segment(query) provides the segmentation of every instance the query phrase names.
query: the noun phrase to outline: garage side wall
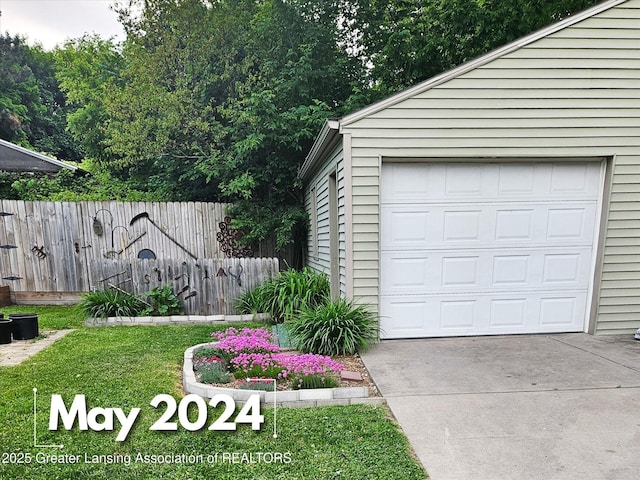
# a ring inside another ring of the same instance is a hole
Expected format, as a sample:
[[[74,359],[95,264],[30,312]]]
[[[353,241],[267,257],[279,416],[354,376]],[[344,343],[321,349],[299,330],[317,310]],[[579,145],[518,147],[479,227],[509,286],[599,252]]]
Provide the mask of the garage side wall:
[[[309,217],[309,225],[307,241],[307,265],[316,270],[329,275],[331,270],[330,249],[329,190],[329,176],[335,173],[337,186],[338,233],[340,289],[342,295],[345,295],[346,290],[345,271],[346,273],[345,252],[346,248],[345,231],[344,172],[343,149],[341,144],[332,150],[321,167],[306,184],[305,195],[305,208]]]
[[[343,122],[341,133],[350,135],[352,140],[351,160],[353,224],[353,291],[355,297],[373,305],[379,305],[380,285],[380,161],[404,159],[431,161],[477,159],[548,159],[613,157],[610,206],[605,209],[605,228],[601,284],[596,296],[597,304],[595,334],[630,333],[640,326],[640,134],[640,30],[640,1],[629,1],[545,37],[378,112]]]

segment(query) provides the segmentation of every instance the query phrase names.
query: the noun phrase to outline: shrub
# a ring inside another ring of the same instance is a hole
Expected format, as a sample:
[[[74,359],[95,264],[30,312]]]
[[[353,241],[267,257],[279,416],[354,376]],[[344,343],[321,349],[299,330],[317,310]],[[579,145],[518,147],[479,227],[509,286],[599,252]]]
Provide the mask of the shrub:
[[[245,314],[256,313],[269,313],[273,322],[280,323],[292,318],[303,307],[314,307],[327,301],[330,295],[330,284],[327,276],[308,267],[300,271],[289,269],[282,272],[275,278],[269,280],[242,295],[236,302],[235,306],[238,311]]]
[[[301,310],[296,318],[292,319],[286,324],[289,335],[296,348],[303,352],[309,352],[324,355],[354,354],[358,349],[366,349],[369,345],[378,341],[380,331],[377,319],[364,305],[355,306],[351,301],[345,299],[337,299],[314,308],[306,307]]]
[[[218,354],[218,350],[214,347],[202,347],[194,351],[193,356],[194,359],[205,358],[213,357],[217,355]]]
[[[137,297],[122,290],[113,288],[108,288],[103,290],[98,290],[83,295],[80,304],[80,308],[89,316],[97,318],[105,318],[111,316],[136,316],[141,314],[148,306]]]
[[[338,384],[337,380],[330,376],[318,374],[314,374],[312,375],[300,376],[294,379],[292,383],[294,389],[306,389],[329,388],[333,388],[339,385]]]
[[[166,285],[162,287],[156,287],[146,294],[146,296],[150,304],[144,312],[147,315],[157,316],[178,315],[183,313],[183,308],[179,300],[170,286]]]
[[[233,376],[228,372],[224,363],[214,362],[197,365],[197,370],[200,374],[200,378],[202,382],[212,384],[222,384],[229,383]],[[196,368],[195,364],[193,368]]]
[[[235,300],[235,309],[242,314],[248,314],[267,313],[267,304],[266,300],[267,296],[267,283],[263,283],[250,290],[245,292]]]
[[[262,379],[247,379],[245,382],[239,385],[239,389],[266,391],[271,392],[275,391],[275,382],[269,381]]]

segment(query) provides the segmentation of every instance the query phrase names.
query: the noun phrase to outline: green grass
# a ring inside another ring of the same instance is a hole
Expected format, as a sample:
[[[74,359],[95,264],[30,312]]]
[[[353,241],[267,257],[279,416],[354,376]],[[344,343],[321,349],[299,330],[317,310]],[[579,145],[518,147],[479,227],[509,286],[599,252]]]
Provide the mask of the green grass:
[[[212,326],[164,326],[160,327],[130,327],[80,328],[17,367],[0,367],[0,453],[23,452],[35,456],[38,452],[89,455],[138,454],[212,454],[226,452],[252,453],[261,452],[290,452],[291,463],[144,464],[41,464],[34,461],[29,465],[0,464],[0,479],[153,479],[334,479],[422,479],[426,474],[411,456],[407,441],[384,407],[366,406],[278,409],[277,438],[273,438],[273,410],[264,408],[265,423],[259,432],[252,431],[247,425],[239,425],[235,432],[201,430],[197,431],[157,432],[148,429],[164,410],[156,410],[148,404],[155,395],[165,393],[181,399],[180,372],[184,350],[188,347],[208,340]],[[88,407],[118,407],[128,412],[133,406],[143,409],[126,442],[115,442],[116,432],[47,430],[51,394],[61,394],[68,406],[76,394],[86,394]],[[68,309],[69,320],[64,321],[59,311],[29,307],[19,311],[39,312],[46,328],[78,326],[79,322]],[[65,444],[63,451],[33,447],[33,387],[38,389],[37,439],[39,444]],[[220,415],[221,410],[209,408],[209,424]]]
[[[87,316],[77,305],[69,306],[42,306],[12,305],[10,306],[0,307],[0,312],[3,312],[7,319],[9,314],[24,313],[37,313],[39,328],[46,330],[54,330],[74,328],[79,328],[83,326]]]

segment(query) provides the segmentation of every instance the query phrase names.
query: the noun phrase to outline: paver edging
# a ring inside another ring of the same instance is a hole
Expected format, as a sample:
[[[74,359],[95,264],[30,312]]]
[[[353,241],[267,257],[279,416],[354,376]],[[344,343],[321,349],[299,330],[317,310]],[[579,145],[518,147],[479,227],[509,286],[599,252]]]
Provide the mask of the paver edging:
[[[208,342],[189,347],[185,352],[183,366],[183,389],[188,394],[196,394],[208,399],[220,394],[231,396],[237,403],[243,403],[252,395],[259,395],[261,404],[268,406],[291,407],[306,407],[336,405],[346,405],[367,403],[378,404],[384,403],[384,399],[375,396],[375,402],[365,402],[369,398],[368,389],[364,387],[343,387],[320,389],[310,389],[269,392],[254,390],[243,390],[214,386],[198,382],[193,369],[193,352],[202,347],[214,345],[216,343]]]
[[[113,326],[152,326],[163,325],[186,324],[192,325],[197,324],[231,323],[238,322],[263,321],[270,319],[270,315],[263,313],[256,314],[234,315],[183,315],[163,316],[115,317],[99,318],[89,317],[85,322],[85,326],[90,327]]]

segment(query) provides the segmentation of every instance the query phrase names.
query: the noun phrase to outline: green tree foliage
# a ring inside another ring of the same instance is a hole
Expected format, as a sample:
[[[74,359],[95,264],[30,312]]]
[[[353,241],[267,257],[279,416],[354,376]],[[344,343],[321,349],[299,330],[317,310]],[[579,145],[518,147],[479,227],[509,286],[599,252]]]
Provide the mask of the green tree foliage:
[[[50,116],[48,106],[69,104],[68,129],[89,158],[98,182],[86,180],[97,195],[124,195],[131,199],[146,195],[161,200],[227,201],[233,204],[234,226],[245,233],[245,241],[253,243],[272,236],[280,247],[303,236],[307,218],[302,205],[302,189],[296,174],[325,118],[338,117],[455,66],[595,3],[599,0],[128,0],[115,7],[127,32],[127,40],[121,47],[93,35],[72,41],[54,53],[56,80],[47,54],[38,49],[26,53],[20,39],[6,39],[0,63],[0,134],[26,142],[37,118]],[[62,175],[40,186],[25,178],[13,183],[15,191],[28,198],[91,197],[90,190]],[[57,80],[67,97],[39,95]],[[28,61],[13,60],[23,54]]]
[[[49,154],[66,161],[77,161],[82,158],[78,147],[66,130],[66,117],[68,110],[65,97],[60,90],[55,75],[55,69],[52,52],[43,51],[41,47],[29,47],[23,38],[6,34],[0,37],[0,138]]]
[[[114,177],[105,170],[89,166],[90,173],[75,173],[68,170],[62,170],[54,175],[48,176],[35,176],[31,174],[0,174],[0,198],[16,199],[38,201],[113,201],[162,201],[166,200],[159,192],[136,189],[132,183]],[[88,163],[84,162],[81,167],[86,168]]]
[[[371,66],[372,86],[379,96],[401,90],[465,62],[572,14],[597,4],[600,0],[393,0],[356,0],[358,4],[358,14],[355,27],[360,36],[361,55]]]
[[[296,176],[301,160],[326,117],[340,113],[355,87],[366,79],[360,61],[340,47],[338,26],[344,2],[338,0],[296,1],[271,0],[260,2],[245,0],[218,2],[154,0],[145,2],[142,16],[135,18],[126,11],[120,11],[128,31],[129,42],[123,51],[127,63],[122,73],[123,87],[113,90],[104,104],[108,113],[107,148],[119,168],[127,168],[129,172],[151,172],[155,187],[175,199],[227,200],[233,203],[236,226],[246,232],[245,240],[252,242],[274,236],[279,247],[289,243],[307,222],[301,203],[301,186]]]
[[[275,0],[264,3],[250,25],[248,49],[252,60],[239,96],[228,99],[222,111],[229,125],[230,148],[224,152],[225,162],[217,166],[215,176],[220,179],[222,192],[234,198],[234,214],[237,226],[248,233],[250,239],[258,240],[274,234],[278,245],[292,241],[292,232],[301,233],[300,226],[307,224],[301,201],[301,187],[295,175],[325,118],[345,113],[347,102],[354,89],[362,85],[365,73],[358,60],[341,48],[338,25],[345,2],[317,0],[313,2]],[[230,164],[235,168],[227,169]]]
[[[87,156],[100,162],[109,162],[112,157],[107,150],[106,126],[109,118],[106,110],[105,103],[109,97],[117,89],[124,60],[111,40],[104,40],[96,36],[85,36],[66,43],[63,48],[55,52],[56,75],[61,88],[66,95],[68,103],[74,108],[67,115],[68,128],[74,137],[82,146]]]
[[[128,64],[122,75],[124,87],[110,96],[107,107],[111,116],[108,131],[109,151],[117,157],[117,168],[126,169],[131,177],[150,184],[168,197],[177,200],[219,200],[218,183],[213,178],[212,165],[219,161],[225,145],[226,132],[218,108],[234,91],[244,56],[242,51],[246,42],[244,26],[251,20],[252,2],[241,2],[237,5],[221,2],[208,7],[198,0],[171,1],[158,0],[146,3],[142,16],[133,21],[124,11],[129,41],[123,51]]]

